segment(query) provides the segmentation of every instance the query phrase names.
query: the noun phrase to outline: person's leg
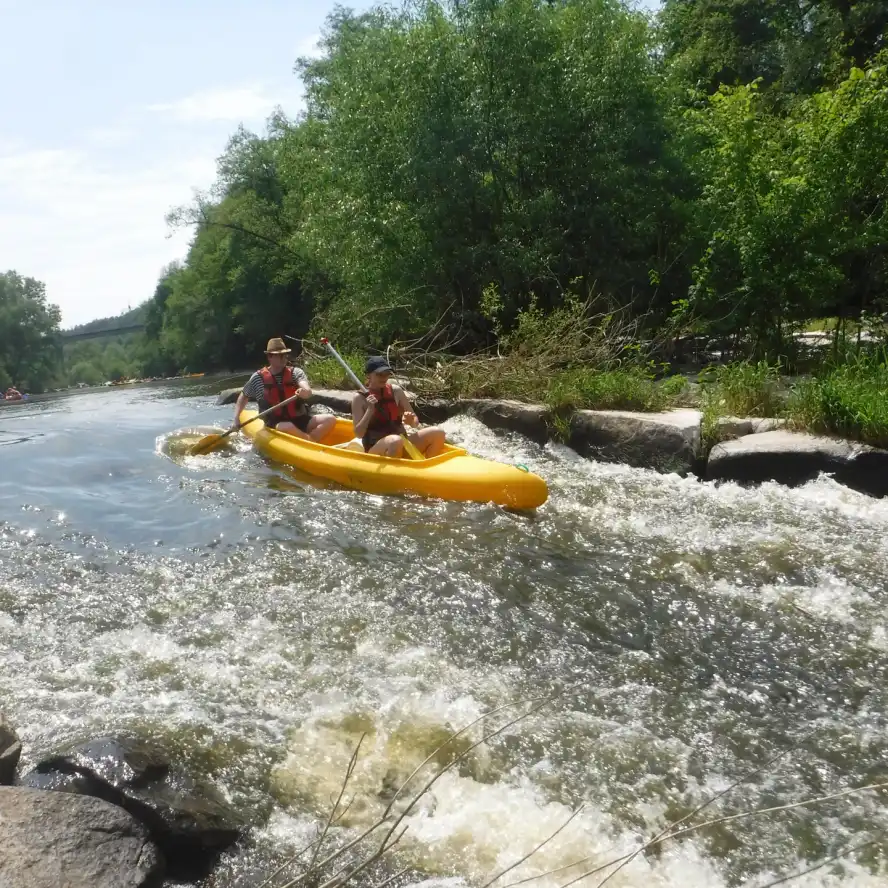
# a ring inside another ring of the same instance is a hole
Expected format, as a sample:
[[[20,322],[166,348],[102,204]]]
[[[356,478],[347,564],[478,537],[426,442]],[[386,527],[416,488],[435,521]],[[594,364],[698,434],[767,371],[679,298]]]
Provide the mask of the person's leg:
[[[279,422],[274,428],[278,431],[304,440],[312,440],[310,436],[299,428],[292,422],[287,420]]]
[[[400,435],[388,435],[375,443],[367,452],[374,454],[395,458],[401,458],[403,451],[403,443]]]
[[[410,434],[410,438],[413,443],[423,454],[427,458],[435,456],[443,451],[445,443],[445,434],[444,430],[437,427],[428,427],[426,428],[414,431]]]
[[[308,422],[306,430],[310,438],[314,441],[320,443],[324,441],[332,432],[336,424],[336,417],[332,414],[319,414],[311,417]]]

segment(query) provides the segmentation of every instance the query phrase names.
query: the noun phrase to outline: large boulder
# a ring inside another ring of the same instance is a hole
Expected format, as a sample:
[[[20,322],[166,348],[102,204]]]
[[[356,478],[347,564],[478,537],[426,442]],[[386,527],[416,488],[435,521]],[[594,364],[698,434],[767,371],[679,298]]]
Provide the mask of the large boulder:
[[[12,888],[154,888],[161,885],[163,874],[163,859],[144,826],[123,809],[99,799],[18,787],[0,787],[0,886]]]
[[[837,481],[862,492],[879,497],[888,496],[888,451],[836,439],[780,430],[748,435],[716,445],[711,452],[706,469],[707,479],[758,483],[765,481],[774,481],[792,486],[804,483],[823,473],[832,474]]]
[[[239,395],[242,390],[242,387],[236,387],[223,390],[217,397],[216,402],[217,406],[233,404],[236,402]]]
[[[6,720],[4,715],[0,712],[0,785],[8,785],[13,782],[15,773],[22,751],[22,745],[14,729]]]
[[[540,444],[544,444],[550,438],[549,423],[551,413],[547,407],[508,400],[478,399],[462,399],[457,404],[460,410],[476,417],[489,428],[517,432]]]
[[[460,412],[460,402],[451,401],[439,398],[426,398],[418,397],[413,402],[417,417],[424,423],[431,424],[441,423]]]
[[[637,413],[628,411],[580,410],[574,413],[570,420],[568,444],[582,455],[608,462],[621,462],[632,466],[686,474],[699,468],[702,414],[699,410],[677,409],[658,413]]]
[[[355,392],[351,391],[320,389],[316,388],[312,390],[312,397],[309,402],[311,404],[320,404],[330,408],[335,412],[341,414],[351,415],[351,403]]]
[[[40,762],[36,767],[22,778],[22,785],[38,789],[53,790],[97,797],[121,807],[146,826],[152,838],[163,850],[171,875],[193,878],[210,870],[220,852],[235,842],[241,834],[243,822],[214,786],[189,776],[171,764],[159,748],[143,740],[124,738],[102,737]]]

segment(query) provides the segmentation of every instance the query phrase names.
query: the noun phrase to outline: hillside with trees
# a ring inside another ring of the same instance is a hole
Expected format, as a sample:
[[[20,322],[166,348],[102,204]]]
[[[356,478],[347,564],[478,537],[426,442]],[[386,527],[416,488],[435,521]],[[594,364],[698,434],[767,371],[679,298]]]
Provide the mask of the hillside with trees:
[[[220,159],[215,188],[170,215],[171,223],[192,227],[195,237],[185,262],[165,270],[152,301],[149,326],[164,361],[209,369],[250,363],[270,334],[329,335],[348,348],[376,348],[437,333],[462,353],[493,344],[531,310],[547,314],[572,297],[600,312],[632,316],[639,337],[689,334],[731,339],[735,355],[792,358],[792,335],[815,317],[868,318],[885,312],[888,228],[888,82],[885,54],[888,6],[876,0],[814,2],[803,9],[788,0],[667,0],[657,19],[610,0],[468,0],[353,13],[341,9],[328,19],[320,58],[298,60],[308,111],[293,120],[278,112],[262,134],[237,131]]]
[[[215,186],[168,217],[194,234],[186,259],[165,268],[148,303],[133,310],[146,323],[144,335],[95,349],[87,342],[69,352],[80,372],[91,365],[101,374],[155,375],[254,366],[269,335],[330,338],[354,353],[396,345],[434,351],[438,363],[470,354],[552,353],[544,373],[590,365],[592,350],[567,348],[570,330],[609,340],[609,348],[593,350],[602,369],[671,354],[686,339],[729,358],[765,362],[784,371],[804,367],[797,334],[813,326],[830,326],[838,359],[840,334],[884,342],[888,292],[888,6],[879,0],[815,0],[802,6],[788,0],[666,0],[655,17],[613,0],[444,0],[358,14],[339,8],[326,22],[319,56],[295,63],[306,93],[306,111],[293,118],[278,110],[261,134],[238,129],[218,160]]]

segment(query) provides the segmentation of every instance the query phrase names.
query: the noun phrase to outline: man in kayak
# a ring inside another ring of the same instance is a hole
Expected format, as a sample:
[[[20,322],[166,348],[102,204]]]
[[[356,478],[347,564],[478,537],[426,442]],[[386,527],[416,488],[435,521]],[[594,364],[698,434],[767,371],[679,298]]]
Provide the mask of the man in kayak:
[[[263,417],[266,426],[302,439],[322,442],[335,426],[335,417],[331,414],[310,415],[305,401],[313,395],[307,377],[301,368],[288,366],[287,359],[290,350],[280,338],[269,339],[266,351],[268,366],[254,373],[243,387],[235,406],[235,425],[239,420],[239,416],[250,398],[256,400],[260,411],[270,408],[297,393],[299,398]]]
[[[355,437],[361,437],[365,452],[397,458],[403,455],[403,434],[407,434],[410,440],[426,458],[434,456],[443,450],[445,442],[445,431],[439,428],[431,427],[406,431],[405,424],[414,427],[418,425],[418,420],[407,397],[402,388],[388,382],[394,371],[383,356],[375,356],[368,359],[366,367],[368,394],[357,393],[352,400],[352,413]]]

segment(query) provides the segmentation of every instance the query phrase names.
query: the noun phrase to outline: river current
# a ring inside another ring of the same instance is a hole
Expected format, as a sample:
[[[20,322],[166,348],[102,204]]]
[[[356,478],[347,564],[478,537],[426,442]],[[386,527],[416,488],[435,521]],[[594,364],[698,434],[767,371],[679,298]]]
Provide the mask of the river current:
[[[721,486],[581,459],[567,448],[494,433],[469,417],[446,422],[449,436],[479,455],[524,464],[548,480],[551,499],[534,515],[517,515],[492,506],[362,494],[316,483],[264,460],[243,439],[222,454],[177,457],[177,432],[231,422],[231,407],[215,407],[215,393],[232,382],[214,380],[92,392],[0,409],[0,706],[23,738],[25,769],[59,746],[107,733],[134,733],[159,740],[188,766],[210,776],[257,827],[255,868],[303,842],[335,798],[354,745],[365,734],[345,829],[366,825],[382,809],[386,786],[408,772],[451,732],[506,704],[516,705],[470,731],[472,740],[543,697],[547,705],[468,754],[408,819],[400,863],[434,884],[479,886],[529,852],[583,806],[571,823],[525,864],[496,883],[558,888],[594,865],[617,857],[770,760],[777,759],[706,809],[704,819],[820,797],[888,778],[888,500],[873,500],[823,478],[799,488]],[[616,887],[762,886],[872,838],[877,843],[792,882],[808,886],[883,886],[888,878],[884,852],[888,813],[882,796],[869,792],[723,823],[639,855],[607,883]],[[212,884],[248,884],[242,860]],[[577,884],[598,886],[605,872]]]

